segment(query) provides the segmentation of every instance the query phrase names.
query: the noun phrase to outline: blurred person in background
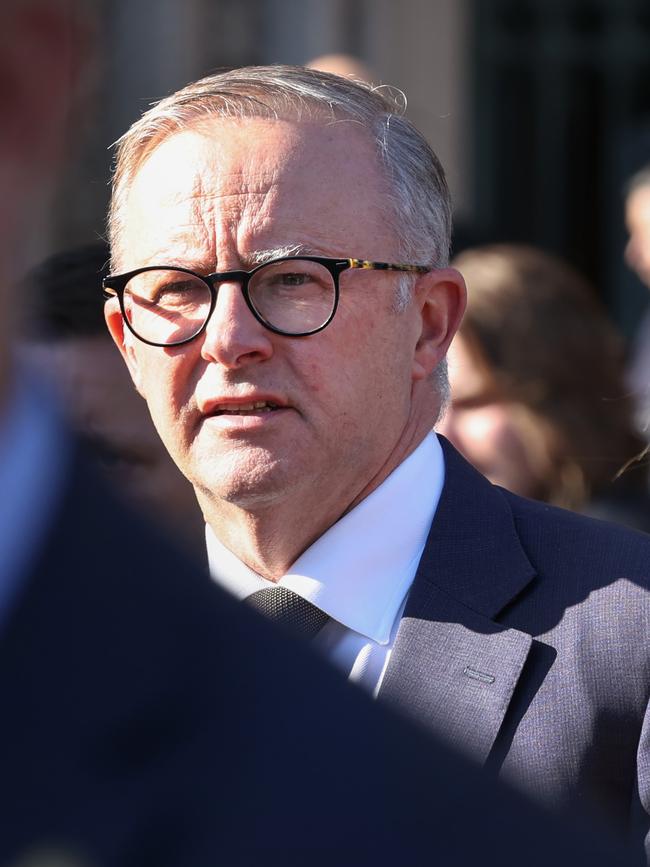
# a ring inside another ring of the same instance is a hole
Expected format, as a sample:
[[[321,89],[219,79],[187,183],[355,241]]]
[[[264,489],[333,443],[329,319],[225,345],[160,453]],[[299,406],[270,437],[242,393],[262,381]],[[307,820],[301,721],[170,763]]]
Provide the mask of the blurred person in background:
[[[629,237],[625,250],[625,259],[628,265],[635,271],[646,286],[650,287],[650,164],[635,174],[628,182],[625,189],[625,222]]]
[[[58,388],[74,426],[92,446],[101,466],[117,488],[155,521],[159,521],[195,554],[204,546],[204,524],[193,489],[170,458],[153,425],[146,405],[137,392],[106,331],[101,300],[96,293],[109,256],[108,245],[99,241],[94,244],[57,253],[41,263],[28,274],[23,290],[28,301],[24,324],[23,354]]]
[[[438,428],[490,480],[524,496],[650,531],[650,504],[646,496],[646,472],[635,464],[619,475],[619,471],[643,449],[633,425],[633,407],[624,380],[624,344],[587,282],[572,267],[550,254],[528,246],[501,244],[468,249],[453,260],[468,284],[468,309],[450,353],[451,404]]]
[[[625,188],[625,222],[629,237],[624,254],[627,265],[634,271],[645,286],[650,290],[650,164],[632,176]],[[637,428],[646,442],[650,442],[650,310],[646,310],[634,335],[632,354],[627,374],[627,381],[635,399],[636,411],[635,415]]]

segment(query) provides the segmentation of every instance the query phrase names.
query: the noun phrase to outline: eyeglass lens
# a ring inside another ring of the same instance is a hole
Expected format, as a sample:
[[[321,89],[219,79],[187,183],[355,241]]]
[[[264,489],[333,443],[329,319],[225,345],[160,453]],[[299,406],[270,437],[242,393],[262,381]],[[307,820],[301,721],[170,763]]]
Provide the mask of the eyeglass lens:
[[[208,285],[201,279],[190,274],[172,269],[155,269],[134,276],[126,285],[124,292],[124,304],[125,314],[132,329],[139,337],[156,344],[169,345],[189,339],[197,334],[205,324],[210,314],[212,296]],[[271,327],[290,334],[299,334],[319,329],[331,316],[336,296],[334,278],[328,269],[321,264],[300,259],[272,262],[255,271],[249,281],[248,292],[250,303],[260,318]]]
[[[209,315],[211,304],[211,293],[209,287],[200,279],[184,272],[165,269],[159,269],[138,274],[129,280],[124,291],[124,312],[131,327],[138,336],[153,343],[168,345],[190,338],[200,331]]]

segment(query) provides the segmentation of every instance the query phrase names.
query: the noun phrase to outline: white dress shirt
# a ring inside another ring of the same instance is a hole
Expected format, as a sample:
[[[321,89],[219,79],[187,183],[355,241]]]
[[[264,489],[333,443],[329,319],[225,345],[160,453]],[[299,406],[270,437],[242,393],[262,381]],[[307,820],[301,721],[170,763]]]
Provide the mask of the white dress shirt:
[[[388,663],[407,594],[415,575],[444,484],[444,459],[437,437],[431,432],[406,460],[395,469],[381,485],[331,527],[299,557],[278,583],[290,589],[325,611],[331,618],[314,640],[314,645],[352,680],[376,695]],[[250,569],[217,539],[209,526],[205,528],[210,569],[213,579],[238,598],[242,599],[271,583]]]

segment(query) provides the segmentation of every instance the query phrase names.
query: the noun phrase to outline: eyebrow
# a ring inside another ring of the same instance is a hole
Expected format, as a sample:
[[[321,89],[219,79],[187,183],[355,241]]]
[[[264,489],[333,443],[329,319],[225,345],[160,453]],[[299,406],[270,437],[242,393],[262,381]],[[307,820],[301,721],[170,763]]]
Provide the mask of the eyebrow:
[[[257,250],[250,253],[243,257],[248,264],[252,267],[260,265],[273,259],[296,256],[323,255],[322,251],[317,251],[307,245],[297,243],[289,245],[286,245],[275,248],[264,250]]]

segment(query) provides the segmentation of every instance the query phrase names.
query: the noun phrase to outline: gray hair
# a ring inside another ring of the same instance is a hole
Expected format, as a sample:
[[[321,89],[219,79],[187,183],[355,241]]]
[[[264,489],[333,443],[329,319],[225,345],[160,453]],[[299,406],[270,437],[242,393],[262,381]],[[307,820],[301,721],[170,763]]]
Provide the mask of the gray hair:
[[[322,119],[328,122],[350,120],[366,128],[373,137],[387,183],[387,196],[398,242],[398,253],[404,262],[442,268],[448,263],[451,234],[451,202],[443,169],[437,157],[424,137],[405,116],[406,100],[402,92],[386,86],[377,86],[311,69],[278,65],[239,68],[209,76],[187,86],[153,105],[117,142],[108,231],[114,258],[119,248],[123,230],[122,215],[129,187],[142,164],[158,145],[174,134],[211,118],[261,118]],[[402,310],[410,301],[413,278],[406,275],[399,281],[395,309]],[[435,375],[442,397],[446,390],[444,368]]]
[[[375,86],[303,67],[279,66],[241,68],[209,76],[189,85],[155,104],[117,142],[112,200],[109,217],[109,239],[114,250],[119,249],[122,210],[129,186],[141,165],[158,145],[173,134],[209,118],[324,118],[333,121],[345,119],[354,121],[369,129],[388,180],[388,192],[401,255],[406,261],[438,268],[448,262],[451,230],[451,204],[443,169],[429,144],[409,120],[404,117],[405,99],[402,93],[386,86]]]

